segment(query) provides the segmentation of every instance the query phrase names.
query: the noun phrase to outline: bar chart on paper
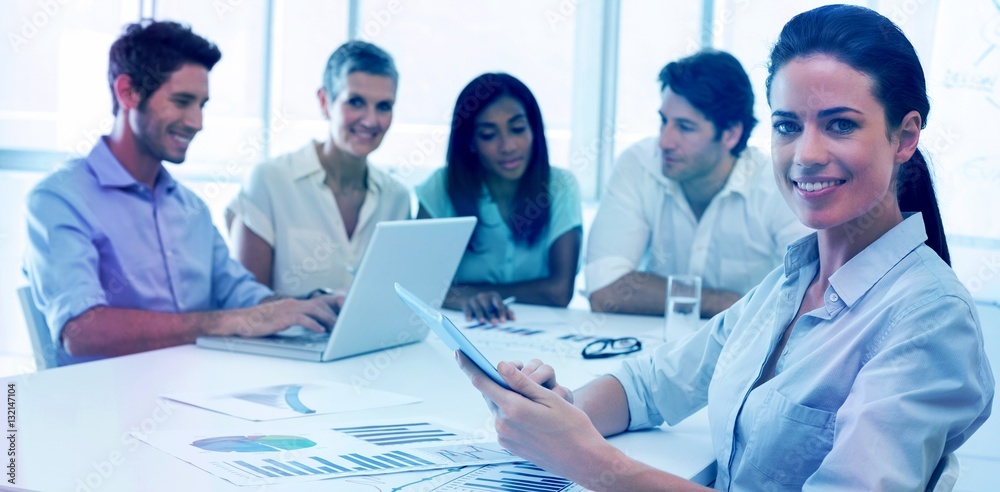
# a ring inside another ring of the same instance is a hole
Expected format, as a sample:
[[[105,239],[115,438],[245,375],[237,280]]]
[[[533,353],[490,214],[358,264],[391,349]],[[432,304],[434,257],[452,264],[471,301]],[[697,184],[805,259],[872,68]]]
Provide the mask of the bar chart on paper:
[[[487,466],[473,468],[447,483],[433,489],[434,492],[466,492],[499,491],[528,492],[574,492],[586,490],[573,482],[549,473],[530,463],[522,462],[521,463]]]
[[[199,431],[163,431],[152,434],[132,433],[135,437],[165,452],[238,485],[251,485],[289,483],[334,478],[447,468],[458,466],[509,463],[519,460],[494,441],[475,437],[469,433],[436,422],[415,420],[401,422],[366,422],[362,424],[331,429],[301,429],[292,433],[285,427],[282,433],[266,434],[238,433],[226,435],[205,436]]]
[[[379,446],[407,444],[422,442],[437,442],[454,439],[458,436],[452,432],[441,429],[426,422],[382,425],[371,425],[351,427],[335,428],[333,430]]]
[[[416,468],[434,467],[435,463],[406,452],[397,450],[388,453],[376,454],[351,453],[342,455],[310,456],[304,456],[296,460],[279,460],[268,458],[250,461],[246,460],[235,460],[227,462],[219,462],[219,466],[230,466],[257,476],[270,478],[315,475],[345,475],[358,474],[351,472],[378,473],[389,471],[399,471]]]
[[[480,492],[499,491],[522,492],[579,492],[586,489],[570,481],[547,472],[529,463],[523,462],[478,466],[461,466],[417,472],[362,476],[328,481],[329,489],[339,492],[371,492],[375,491],[410,492]]]

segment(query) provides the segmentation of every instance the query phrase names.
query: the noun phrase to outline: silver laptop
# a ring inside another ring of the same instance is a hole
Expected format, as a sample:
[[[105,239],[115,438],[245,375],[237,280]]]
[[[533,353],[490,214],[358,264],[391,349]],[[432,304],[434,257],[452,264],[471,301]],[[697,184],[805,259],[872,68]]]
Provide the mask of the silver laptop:
[[[411,287],[414,294],[434,307],[440,307],[463,255],[476,223],[474,216],[457,218],[390,221],[378,223],[361,261],[332,333],[318,334],[300,327],[270,336],[257,338],[229,337],[199,337],[196,343],[199,347],[325,362],[421,341],[427,336],[428,329],[397,296],[393,285],[397,282]]]

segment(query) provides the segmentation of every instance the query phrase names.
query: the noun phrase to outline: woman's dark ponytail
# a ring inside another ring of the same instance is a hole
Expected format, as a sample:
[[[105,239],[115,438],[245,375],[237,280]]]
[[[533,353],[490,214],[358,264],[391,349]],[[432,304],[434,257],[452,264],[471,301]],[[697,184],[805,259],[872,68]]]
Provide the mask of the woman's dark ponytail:
[[[916,150],[912,157],[899,168],[897,179],[897,201],[902,212],[921,212],[928,239],[925,243],[934,250],[947,264],[951,265],[949,252],[939,209],[928,164],[920,151]]]

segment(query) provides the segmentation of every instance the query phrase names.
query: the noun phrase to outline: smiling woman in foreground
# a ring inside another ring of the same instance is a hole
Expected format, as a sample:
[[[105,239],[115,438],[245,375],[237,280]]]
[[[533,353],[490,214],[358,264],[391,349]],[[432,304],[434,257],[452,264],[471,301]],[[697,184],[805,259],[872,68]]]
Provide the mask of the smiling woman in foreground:
[[[995,384],[983,348],[980,323],[972,298],[950,269],[947,248],[927,165],[916,146],[930,110],[922,69],[911,44],[891,21],[864,7],[826,6],[796,16],[784,28],[771,54],[767,84],[772,126],[772,156],[777,187],[801,222],[819,232],[790,245],[783,264],[744,297],[689,338],[660,346],[652,356],[628,360],[621,369],[572,392],[557,383],[552,368],[536,360],[526,365],[504,362],[497,368],[514,391],[503,390],[460,355],[460,363],[494,411],[500,443],[525,459],[595,490],[697,490],[700,486],[629,459],[601,437],[678,421],[707,406],[718,469],[714,487],[725,490],[924,490],[936,480],[940,462],[970,437],[989,416]]]

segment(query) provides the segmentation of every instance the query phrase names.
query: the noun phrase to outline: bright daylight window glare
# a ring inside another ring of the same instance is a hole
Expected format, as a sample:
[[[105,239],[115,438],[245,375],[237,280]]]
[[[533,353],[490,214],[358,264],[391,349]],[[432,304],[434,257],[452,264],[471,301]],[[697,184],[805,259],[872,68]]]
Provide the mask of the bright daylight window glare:
[[[770,138],[769,113],[763,90],[767,54],[782,25],[796,13],[833,1],[705,0],[699,2],[538,0],[469,1],[455,0],[300,0],[238,1],[21,0],[5,3],[0,28],[4,36],[0,59],[5,75],[0,100],[0,198],[6,212],[0,219],[0,312],[7,314],[0,330],[0,355],[30,357],[31,350],[14,289],[25,283],[19,266],[25,245],[24,200],[29,188],[68,156],[85,155],[99,136],[111,128],[111,105],[106,76],[108,48],[125,24],[140,19],[140,9],[152,7],[156,19],[181,21],[219,45],[224,57],[211,73],[211,99],[205,111],[204,130],[193,142],[186,163],[169,169],[208,202],[220,226],[222,209],[238,188],[240,180],[255,162],[299,148],[310,138],[324,138],[328,126],[320,115],[316,95],[325,61],[334,48],[353,35],[384,47],[395,59],[400,75],[393,124],[380,149],[369,160],[413,186],[444,163],[452,107],[460,89],[474,77],[486,71],[505,71],[525,81],[540,102],[553,165],[574,170],[591,214],[613,163],[612,157],[640,139],[657,134],[659,98],[657,74],[665,63],[708,45],[733,53],[745,66],[755,89],[758,125],[749,142],[768,151]],[[922,58],[933,106],[921,143],[932,164],[956,272],[976,298],[1000,300],[1000,224],[988,212],[1000,209],[1000,152],[993,143],[1000,112],[1000,0],[969,0],[954,4],[936,0],[871,0],[849,2],[877,9],[902,27]],[[610,140],[580,129],[609,128]],[[611,40],[618,50],[601,50]]]
[[[379,150],[371,156],[371,162],[396,171],[399,177],[410,184],[417,184],[444,162],[452,113],[458,93],[473,78],[485,72],[506,72],[522,80],[533,92],[541,107],[552,165],[568,168],[575,18],[572,11],[559,12],[559,2],[539,2],[535,0],[511,0],[500,2],[469,2],[461,0],[363,0],[358,37],[383,47],[395,56],[400,78],[393,126]]]

